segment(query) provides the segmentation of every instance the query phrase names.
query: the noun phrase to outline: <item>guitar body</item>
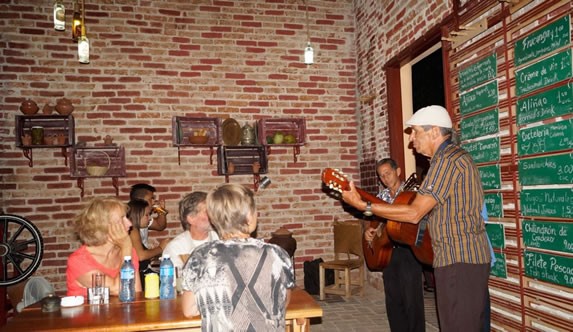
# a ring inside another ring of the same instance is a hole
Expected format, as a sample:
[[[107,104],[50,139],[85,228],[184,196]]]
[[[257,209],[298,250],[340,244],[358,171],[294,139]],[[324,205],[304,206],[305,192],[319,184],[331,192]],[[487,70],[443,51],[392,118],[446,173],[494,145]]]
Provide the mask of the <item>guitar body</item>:
[[[423,264],[432,265],[433,259],[433,251],[431,245],[431,239],[427,227],[423,232],[423,236],[420,245],[416,245],[420,230],[420,224],[414,224],[389,220],[387,220],[386,231],[389,237],[394,241],[398,243],[410,246],[416,258]],[[399,194],[395,199],[393,204],[411,204],[416,195],[416,192],[410,191],[406,191]]]
[[[390,261],[392,249],[392,241],[409,246],[417,259],[423,264],[432,265],[433,259],[433,251],[431,245],[431,240],[427,227],[425,226],[422,233],[420,227],[423,223],[414,224],[387,220],[386,225],[379,236],[374,238],[371,244],[363,239],[363,246],[365,258],[367,265],[371,270],[378,271],[384,268]],[[349,190],[349,181],[342,175],[333,169],[327,168],[322,172],[322,181],[332,189],[337,190]],[[411,204],[417,193],[413,191],[404,191],[398,195],[392,204]],[[361,189],[356,188],[358,193],[362,198],[375,204],[389,204],[384,201],[368,193]],[[372,222],[370,227],[377,227],[378,222]]]
[[[367,241],[363,235],[362,242],[364,258],[368,267],[372,271],[382,271],[389,263],[391,258],[393,246],[392,242],[387,233],[385,225],[379,222],[374,221],[368,226],[377,229],[375,236],[371,242]]]

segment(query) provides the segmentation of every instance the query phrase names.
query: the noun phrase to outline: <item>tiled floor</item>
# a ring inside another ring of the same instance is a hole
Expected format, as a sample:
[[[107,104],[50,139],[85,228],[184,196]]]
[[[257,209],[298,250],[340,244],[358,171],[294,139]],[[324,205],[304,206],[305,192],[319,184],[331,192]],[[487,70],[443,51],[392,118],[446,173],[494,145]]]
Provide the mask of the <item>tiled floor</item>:
[[[325,332],[338,331],[342,332],[359,331],[390,331],[387,318],[383,291],[378,290],[373,287],[368,285],[365,290],[363,297],[355,295],[346,300],[343,297],[335,295],[328,295],[324,301],[318,301],[323,309],[323,316],[322,321],[311,321],[311,332]],[[425,300],[426,332],[439,332],[438,321],[435,306],[435,302],[434,293],[425,292],[424,296]],[[319,296],[314,296],[317,300]]]

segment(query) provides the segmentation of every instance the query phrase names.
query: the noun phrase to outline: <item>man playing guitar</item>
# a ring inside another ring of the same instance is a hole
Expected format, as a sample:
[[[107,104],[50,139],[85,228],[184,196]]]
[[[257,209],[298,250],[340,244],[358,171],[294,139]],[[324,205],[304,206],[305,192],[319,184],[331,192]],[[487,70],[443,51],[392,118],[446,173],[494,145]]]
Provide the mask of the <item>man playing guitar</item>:
[[[391,330],[395,332],[401,331],[410,332],[425,331],[424,303],[422,285],[422,267],[413,254],[409,246],[394,242],[390,262],[383,270],[383,277],[387,315]],[[386,158],[379,161],[376,165],[377,175],[385,188],[378,193],[377,197],[391,205],[398,195],[403,191],[405,183],[399,179],[401,171],[394,159]],[[378,230],[370,225],[365,231],[364,236],[366,241],[371,242]]]

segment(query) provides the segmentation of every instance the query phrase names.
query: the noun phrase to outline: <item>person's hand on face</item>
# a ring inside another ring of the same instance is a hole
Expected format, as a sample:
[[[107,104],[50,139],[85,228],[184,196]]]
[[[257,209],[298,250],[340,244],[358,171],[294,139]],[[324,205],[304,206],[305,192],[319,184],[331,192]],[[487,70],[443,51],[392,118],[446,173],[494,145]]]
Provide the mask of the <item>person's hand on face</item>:
[[[131,226],[131,222],[124,215],[121,217],[117,216],[111,220],[108,226],[108,237],[110,241],[115,245],[122,247],[127,245],[131,245],[131,242],[128,231]]]

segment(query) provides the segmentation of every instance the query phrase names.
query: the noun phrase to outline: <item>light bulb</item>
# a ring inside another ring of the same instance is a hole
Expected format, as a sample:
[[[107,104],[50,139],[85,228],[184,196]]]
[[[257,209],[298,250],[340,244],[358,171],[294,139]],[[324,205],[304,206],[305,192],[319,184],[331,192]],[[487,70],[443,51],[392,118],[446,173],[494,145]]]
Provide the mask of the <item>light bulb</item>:
[[[308,65],[313,64],[314,62],[314,52],[312,47],[311,46],[310,42],[308,42],[306,47],[304,51],[304,63]]]

